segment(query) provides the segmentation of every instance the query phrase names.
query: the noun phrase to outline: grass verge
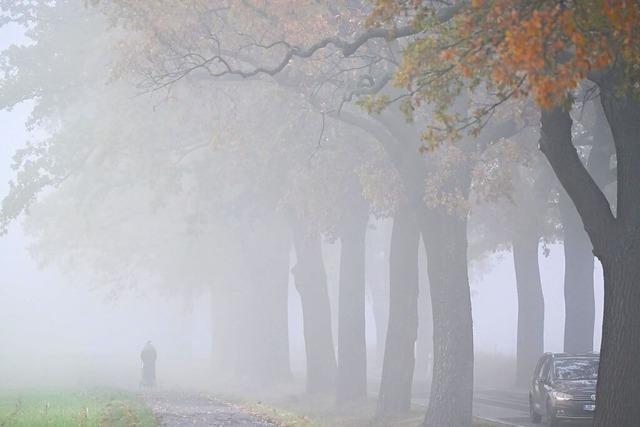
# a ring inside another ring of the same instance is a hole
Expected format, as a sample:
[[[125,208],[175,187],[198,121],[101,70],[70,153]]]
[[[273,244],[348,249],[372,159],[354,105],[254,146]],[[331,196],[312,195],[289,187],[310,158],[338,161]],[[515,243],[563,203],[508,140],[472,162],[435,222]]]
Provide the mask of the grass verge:
[[[65,391],[28,391],[0,392],[0,427],[157,427],[156,421],[151,411],[132,395],[123,392],[105,391],[83,391],[79,392]]]

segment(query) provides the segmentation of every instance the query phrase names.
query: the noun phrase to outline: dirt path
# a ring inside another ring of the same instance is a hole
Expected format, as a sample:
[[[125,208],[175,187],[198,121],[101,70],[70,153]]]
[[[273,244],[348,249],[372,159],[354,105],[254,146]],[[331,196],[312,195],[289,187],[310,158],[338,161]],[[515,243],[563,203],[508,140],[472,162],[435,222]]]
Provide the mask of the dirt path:
[[[161,427],[199,427],[230,426],[274,427],[277,425],[268,421],[260,419],[228,404],[204,395],[194,394],[159,392],[154,392],[144,396],[145,403],[152,409]]]

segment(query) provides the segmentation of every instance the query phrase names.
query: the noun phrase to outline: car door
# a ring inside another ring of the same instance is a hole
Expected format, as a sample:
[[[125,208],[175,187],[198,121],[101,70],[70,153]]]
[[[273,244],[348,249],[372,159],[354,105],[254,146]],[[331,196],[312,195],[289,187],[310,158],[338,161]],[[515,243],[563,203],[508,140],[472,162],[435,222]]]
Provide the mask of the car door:
[[[537,369],[535,377],[533,381],[533,401],[537,410],[544,408],[544,403],[546,399],[546,391],[545,387],[546,383],[546,379],[549,373],[550,359],[549,357],[545,357],[540,365],[539,369]]]

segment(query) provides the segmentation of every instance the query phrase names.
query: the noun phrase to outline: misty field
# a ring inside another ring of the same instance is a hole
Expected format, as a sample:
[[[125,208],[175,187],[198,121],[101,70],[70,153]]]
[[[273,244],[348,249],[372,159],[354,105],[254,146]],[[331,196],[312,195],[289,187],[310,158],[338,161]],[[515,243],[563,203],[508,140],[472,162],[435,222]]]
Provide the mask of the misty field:
[[[157,425],[152,412],[133,396],[125,393],[119,392],[94,391],[90,392],[73,392],[37,391],[32,390],[17,392],[5,392],[0,395],[0,427],[37,427],[41,426],[54,427],[128,427],[132,426],[141,427],[152,427]]]

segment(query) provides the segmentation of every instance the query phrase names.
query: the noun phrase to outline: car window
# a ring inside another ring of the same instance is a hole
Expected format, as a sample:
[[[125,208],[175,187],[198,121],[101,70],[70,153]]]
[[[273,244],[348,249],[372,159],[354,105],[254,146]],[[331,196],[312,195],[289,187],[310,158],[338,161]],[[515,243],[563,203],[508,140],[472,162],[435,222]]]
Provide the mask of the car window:
[[[553,374],[556,379],[565,381],[592,380],[596,380],[598,372],[599,360],[595,358],[565,358],[555,360],[553,366]]]
[[[534,370],[533,377],[537,379],[539,379],[541,376],[542,371],[542,367],[546,359],[545,357],[541,357],[538,361],[535,369]]]
[[[541,379],[545,379],[547,378],[549,373],[549,369],[550,363],[549,364],[550,358],[549,360],[548,358],[544,360],[544,363],[540,372],[539,378]]]

